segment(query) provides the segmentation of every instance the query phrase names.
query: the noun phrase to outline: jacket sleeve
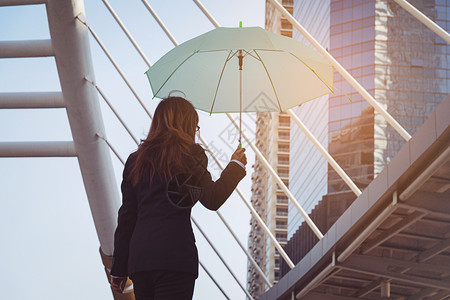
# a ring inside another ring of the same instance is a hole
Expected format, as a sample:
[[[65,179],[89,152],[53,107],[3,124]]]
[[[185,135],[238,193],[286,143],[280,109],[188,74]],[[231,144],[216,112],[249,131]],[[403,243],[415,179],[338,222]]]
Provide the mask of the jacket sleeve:
[[[244,169],[236,163],[230,162],[222,172],[220,177],[217,181],[213,182],[211,175],[207,169],[208,160],[203,150],[199,155],[200,160],[200,164],[203,170],[203,174],[199,178],[202,191],[199,201],[207,208],[211,210],[218,210],[221,206],[228,198],[234,190],[240,181],[246,174]]]
[[[123,174],[123,178],[121,186],[122,198],[122,204],[118,212],[118,223],[114,237],[114,246],[113,261],[111,269],[111,275],[122,277],[128,277],[128,266],[129,244],[137,219],[137,200],[131,183],[127,177],[130,167],[128,158]]]

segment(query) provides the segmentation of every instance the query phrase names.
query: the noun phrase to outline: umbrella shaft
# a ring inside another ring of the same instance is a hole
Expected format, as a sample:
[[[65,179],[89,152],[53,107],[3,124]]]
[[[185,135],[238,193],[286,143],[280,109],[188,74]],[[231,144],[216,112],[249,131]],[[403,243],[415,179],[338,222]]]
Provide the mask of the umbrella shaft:
[[[243,60],[242,50],[239,50],[238,53],[239,68],[240,72],[241,70],[242,72]]]
[[[240,62],[240,73],[239,71],[240,77],[240,113],[239,117],[240,121],[239,130],[239,146],[241,147],[242,126],[242,63],[241,59],[242,53],[241,49],[239,58]]]

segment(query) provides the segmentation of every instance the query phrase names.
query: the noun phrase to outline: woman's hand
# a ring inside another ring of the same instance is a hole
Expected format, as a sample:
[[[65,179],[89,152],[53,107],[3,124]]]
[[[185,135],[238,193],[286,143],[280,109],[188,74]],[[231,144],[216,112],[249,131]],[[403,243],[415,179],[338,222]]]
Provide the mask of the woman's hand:
[[[111,275],[111,287],[113,291],[122,294],[123,292],[127,281],[127,277],[118,277]]]
[[[244,164],[245,166],[247,163],[247,159],[245,153],[245,148],[242,148],[238,146],[238,147],[235,151],[231,157],[231,160],[237,160]]]

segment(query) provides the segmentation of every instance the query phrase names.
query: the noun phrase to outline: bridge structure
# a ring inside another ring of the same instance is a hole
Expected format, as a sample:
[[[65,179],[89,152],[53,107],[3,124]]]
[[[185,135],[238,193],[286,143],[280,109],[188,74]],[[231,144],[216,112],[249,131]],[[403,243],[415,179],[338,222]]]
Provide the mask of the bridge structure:
[[[292,270],[275,285],[268,281],[264,273],[238,238],[221,213],[216,213],[247,257],[265,280],[267,291],[260,299],[329,299],[330,295],[335,299],[377,299],[396,294],[409,295],[414,298],[442,299],[450,295],[449,267],[450,229],[449,193],[450,157],[450,98],[446,99],[413,137],[324,49],[276,0],[269,0],[288,20],[387,121],[407,142],[384,170],[364,191],[360,191],[350,178],[292,111],[288,113],[358,198],[327,233],[322,233],[317,227],[246,133],[242,131],[242,136],[269,173],[273,176],[319,240],[315,247],[295,266],[239,187],[236,192]],[[89,34],[93,37],[132,93],[147,116],[151,119],[152,115],[124,73],[87,20],[83,0],[0,0],[0,6],[45,4],[51,37],[47,40],[0,41],[0,58],[43,57],[54,57],[61,86],[61,92],[20,93],[0,93],[0,109],[66,108],[73,141],[55,142],[0,142],[0,157],[77,157],[100,245],[100,254],[108,280],[113,250],[113,238],[120,198],[113,172],[111,154],[124,163],[123,159],[107,138],[99,103],[104,100],[135,143],[140,144],[138,139],[110,102],[96,82],[90,53]],[[101,0],[147,66],[151,67],[151,62],[107,0]],[[450,35],[404,0],[394,0],[449,43]],[[253,299],[196,220],[192,218],[194,224],[226,267],[246,297]],[[178,45],[177,40],[147,1],[141,1],[174,45]],[[216,285],[220,294],[229,299],[218,278],[200,261],[200,265]],[[215,27],[221,26],[199,0],[193,1]],[[132,283],[129,279],[126,294],[114,294],[114,299],[133,299]],[[212,152],[211,157],[221,170],[225,166]],[[238,131],[239,127],[230,114],[228,118]],[[208,142],[199,134],[199,139],[207,149]]]

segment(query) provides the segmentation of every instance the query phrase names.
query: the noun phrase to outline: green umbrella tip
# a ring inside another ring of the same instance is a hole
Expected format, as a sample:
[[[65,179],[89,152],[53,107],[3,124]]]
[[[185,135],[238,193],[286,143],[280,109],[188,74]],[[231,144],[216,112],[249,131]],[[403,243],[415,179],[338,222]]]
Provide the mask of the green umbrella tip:
[[[242,28],[242,21],[239,22],[239,27]]]

